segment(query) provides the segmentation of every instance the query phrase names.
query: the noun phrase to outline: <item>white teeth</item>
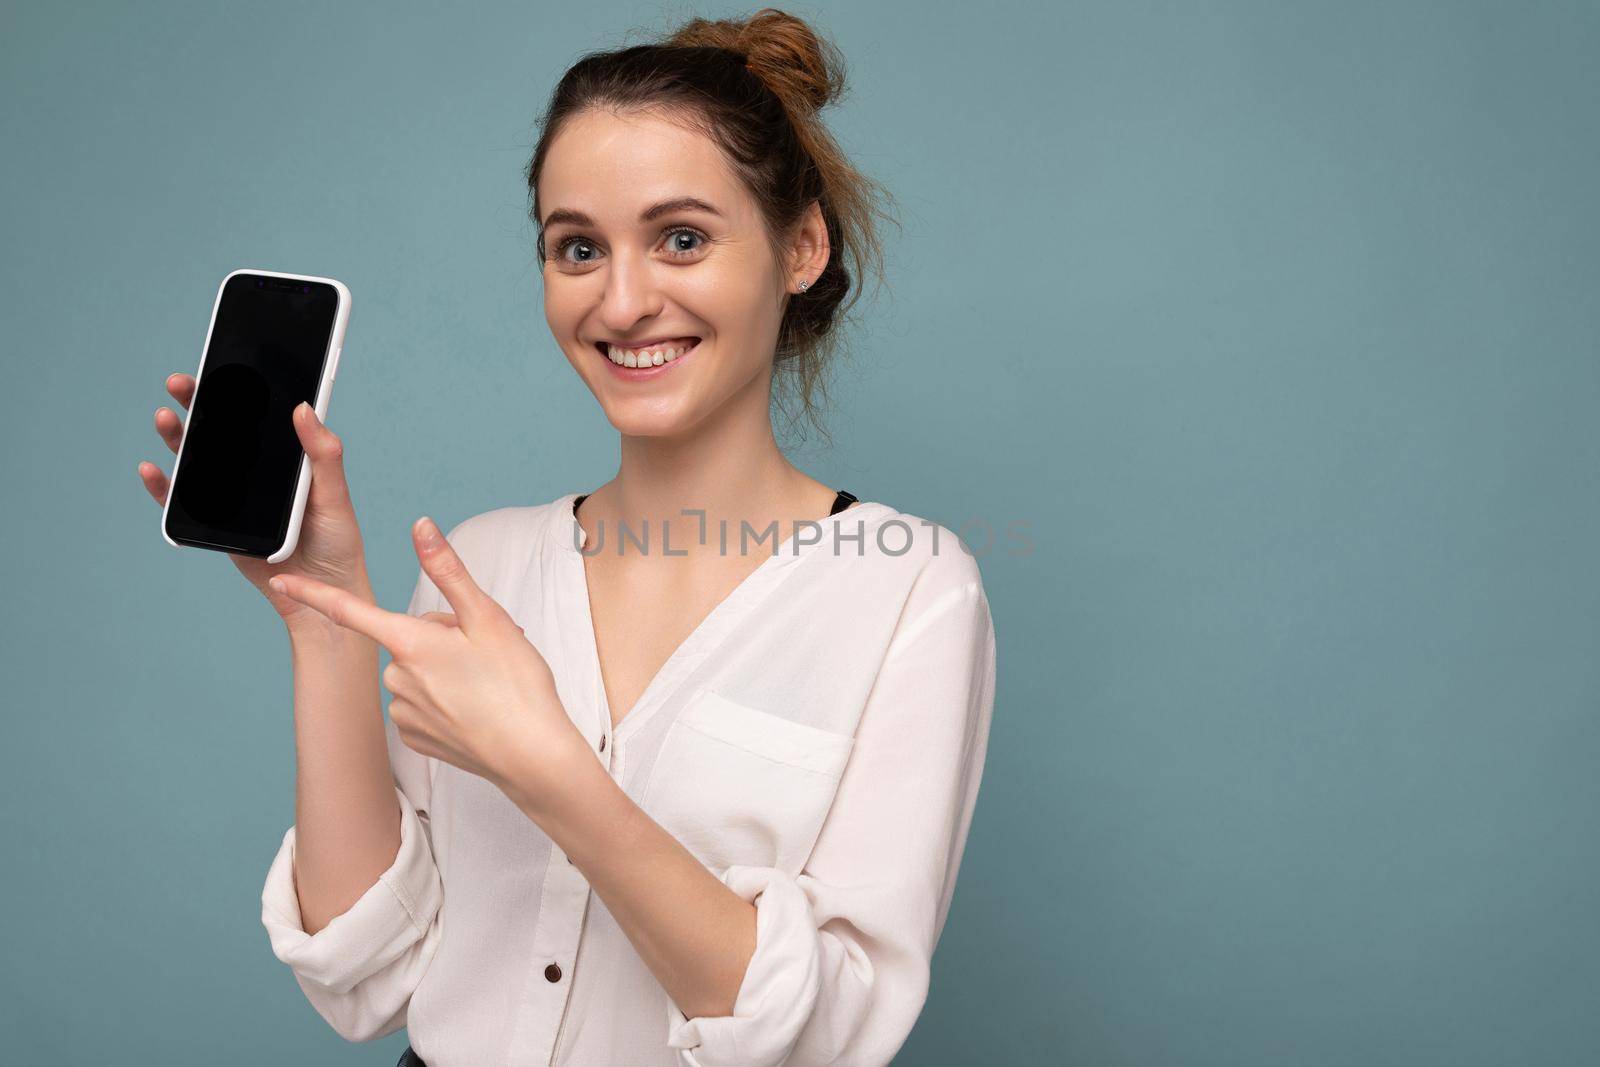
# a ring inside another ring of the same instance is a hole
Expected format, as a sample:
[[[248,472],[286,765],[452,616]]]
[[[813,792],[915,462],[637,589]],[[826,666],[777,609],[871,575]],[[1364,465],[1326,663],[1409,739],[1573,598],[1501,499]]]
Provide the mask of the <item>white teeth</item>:
[[[675,347],[651,350],[630,350],[608,345],[607,354],[613,363],[631,368],[659,366],[666,362],[674,361],[692,346]]]

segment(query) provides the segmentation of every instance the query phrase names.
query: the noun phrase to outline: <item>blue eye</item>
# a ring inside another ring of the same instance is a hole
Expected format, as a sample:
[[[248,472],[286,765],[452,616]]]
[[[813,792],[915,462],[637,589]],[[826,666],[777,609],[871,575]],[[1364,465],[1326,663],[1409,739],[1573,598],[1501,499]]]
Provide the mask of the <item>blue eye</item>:
[[[698,251],[700,245],[696,244],[687,248],[683,247],[678,243],[680,238],[686,237],[702,243],[706,238],[700,232],[688,227],[677,227],[667,231],[669,251],[679,255]]]
[[[595,246],[586,239],[574,236],[565,239],[558,244],[555,251],[558,258],[565,258],[565,252],[570,247],[579,246],[594,250]],[[569,260],[567,261],[582,263],[591,261],[587,259]]]
[[[697,256],[711,239],[693,227],[677,225],[663,231],[667,253],[671,258],[688,259]],[[585,237],[574,235],[563,239],[555,246],[553,258],[563,263],[573,265],[583,265],[595,262],[600,253],[597,245]],[[584,252],[578,258],[567,257],[567,250],[576,247]]]

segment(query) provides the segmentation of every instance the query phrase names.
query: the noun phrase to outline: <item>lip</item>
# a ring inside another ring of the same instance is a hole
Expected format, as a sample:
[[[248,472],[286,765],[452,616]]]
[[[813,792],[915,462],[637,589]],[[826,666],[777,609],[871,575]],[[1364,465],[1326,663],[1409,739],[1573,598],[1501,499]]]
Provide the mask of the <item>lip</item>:
[[[621,379],[627,381],[640,381],[652,379],[662,375],[690,359],[700,346],[701,340],[696,341],[675,360],[657,366],[653,365],[645,368],[630,368],[613,363],[598,342],[592,346],[608,370]],[[645,342],[635,342],[631,347],[646,347],[666,341],[678,340],[682,338],[664,338]]]
[[[604,339],[596,342],[598,344],[603,343],[609,346],[636,349],[653,347],[677,341],[687,341],[696,340],[696,335],[672,335],[627,342],[621,342]]]

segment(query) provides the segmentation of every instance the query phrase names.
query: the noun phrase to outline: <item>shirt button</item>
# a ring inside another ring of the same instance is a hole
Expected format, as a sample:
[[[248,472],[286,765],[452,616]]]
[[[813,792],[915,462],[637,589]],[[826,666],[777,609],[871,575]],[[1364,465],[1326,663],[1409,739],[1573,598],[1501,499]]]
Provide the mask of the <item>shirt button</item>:
[[[561,977],[562,973],[558,964],[551,962],[544,970],[544,974],[548,981],[554,983],[558,981]]]

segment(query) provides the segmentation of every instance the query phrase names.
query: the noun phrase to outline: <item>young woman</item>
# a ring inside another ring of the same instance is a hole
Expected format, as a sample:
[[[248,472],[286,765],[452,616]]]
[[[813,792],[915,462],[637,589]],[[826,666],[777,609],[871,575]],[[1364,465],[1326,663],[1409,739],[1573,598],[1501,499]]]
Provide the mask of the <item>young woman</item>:
[[[845,162],[816,114],[842,88],[837,54],[798,19],[768,9],[744,22],[693,20],[664,42],[584,57],[557,85],[528,171],[551,332],[621,438],[616,477],[591,492],[476,514],[441,537],[426,518],[412,530],[423,569],[405,615],[375,606],[336,437],[305,408],[295,418],[315,475],[298,553],[279,567],[234,557],[287,622],[294,656],[297,814],[267,875],[261,921],[313,1006],[343,1037],[361,1042],[409,1028],[404,1065],[777,1065],[889,1063],[927,999],[931,958],[949,908],[984,763],[995,681],[994,631],[976,562],[948,529],[816,481],[789,463],[774,441],[774,378],[797,381],[808,414],[838,323],[875,248],[873,187]],[[378,645],[394,658],[380,678],[393,694],[387,725],[380,709]],[[175,451],[183,424],[163,408],[156,427]],[[175,374],[168,389],[187,408],[194,379]],[[140,471],[159,502],[167,479],[149,463]]]

